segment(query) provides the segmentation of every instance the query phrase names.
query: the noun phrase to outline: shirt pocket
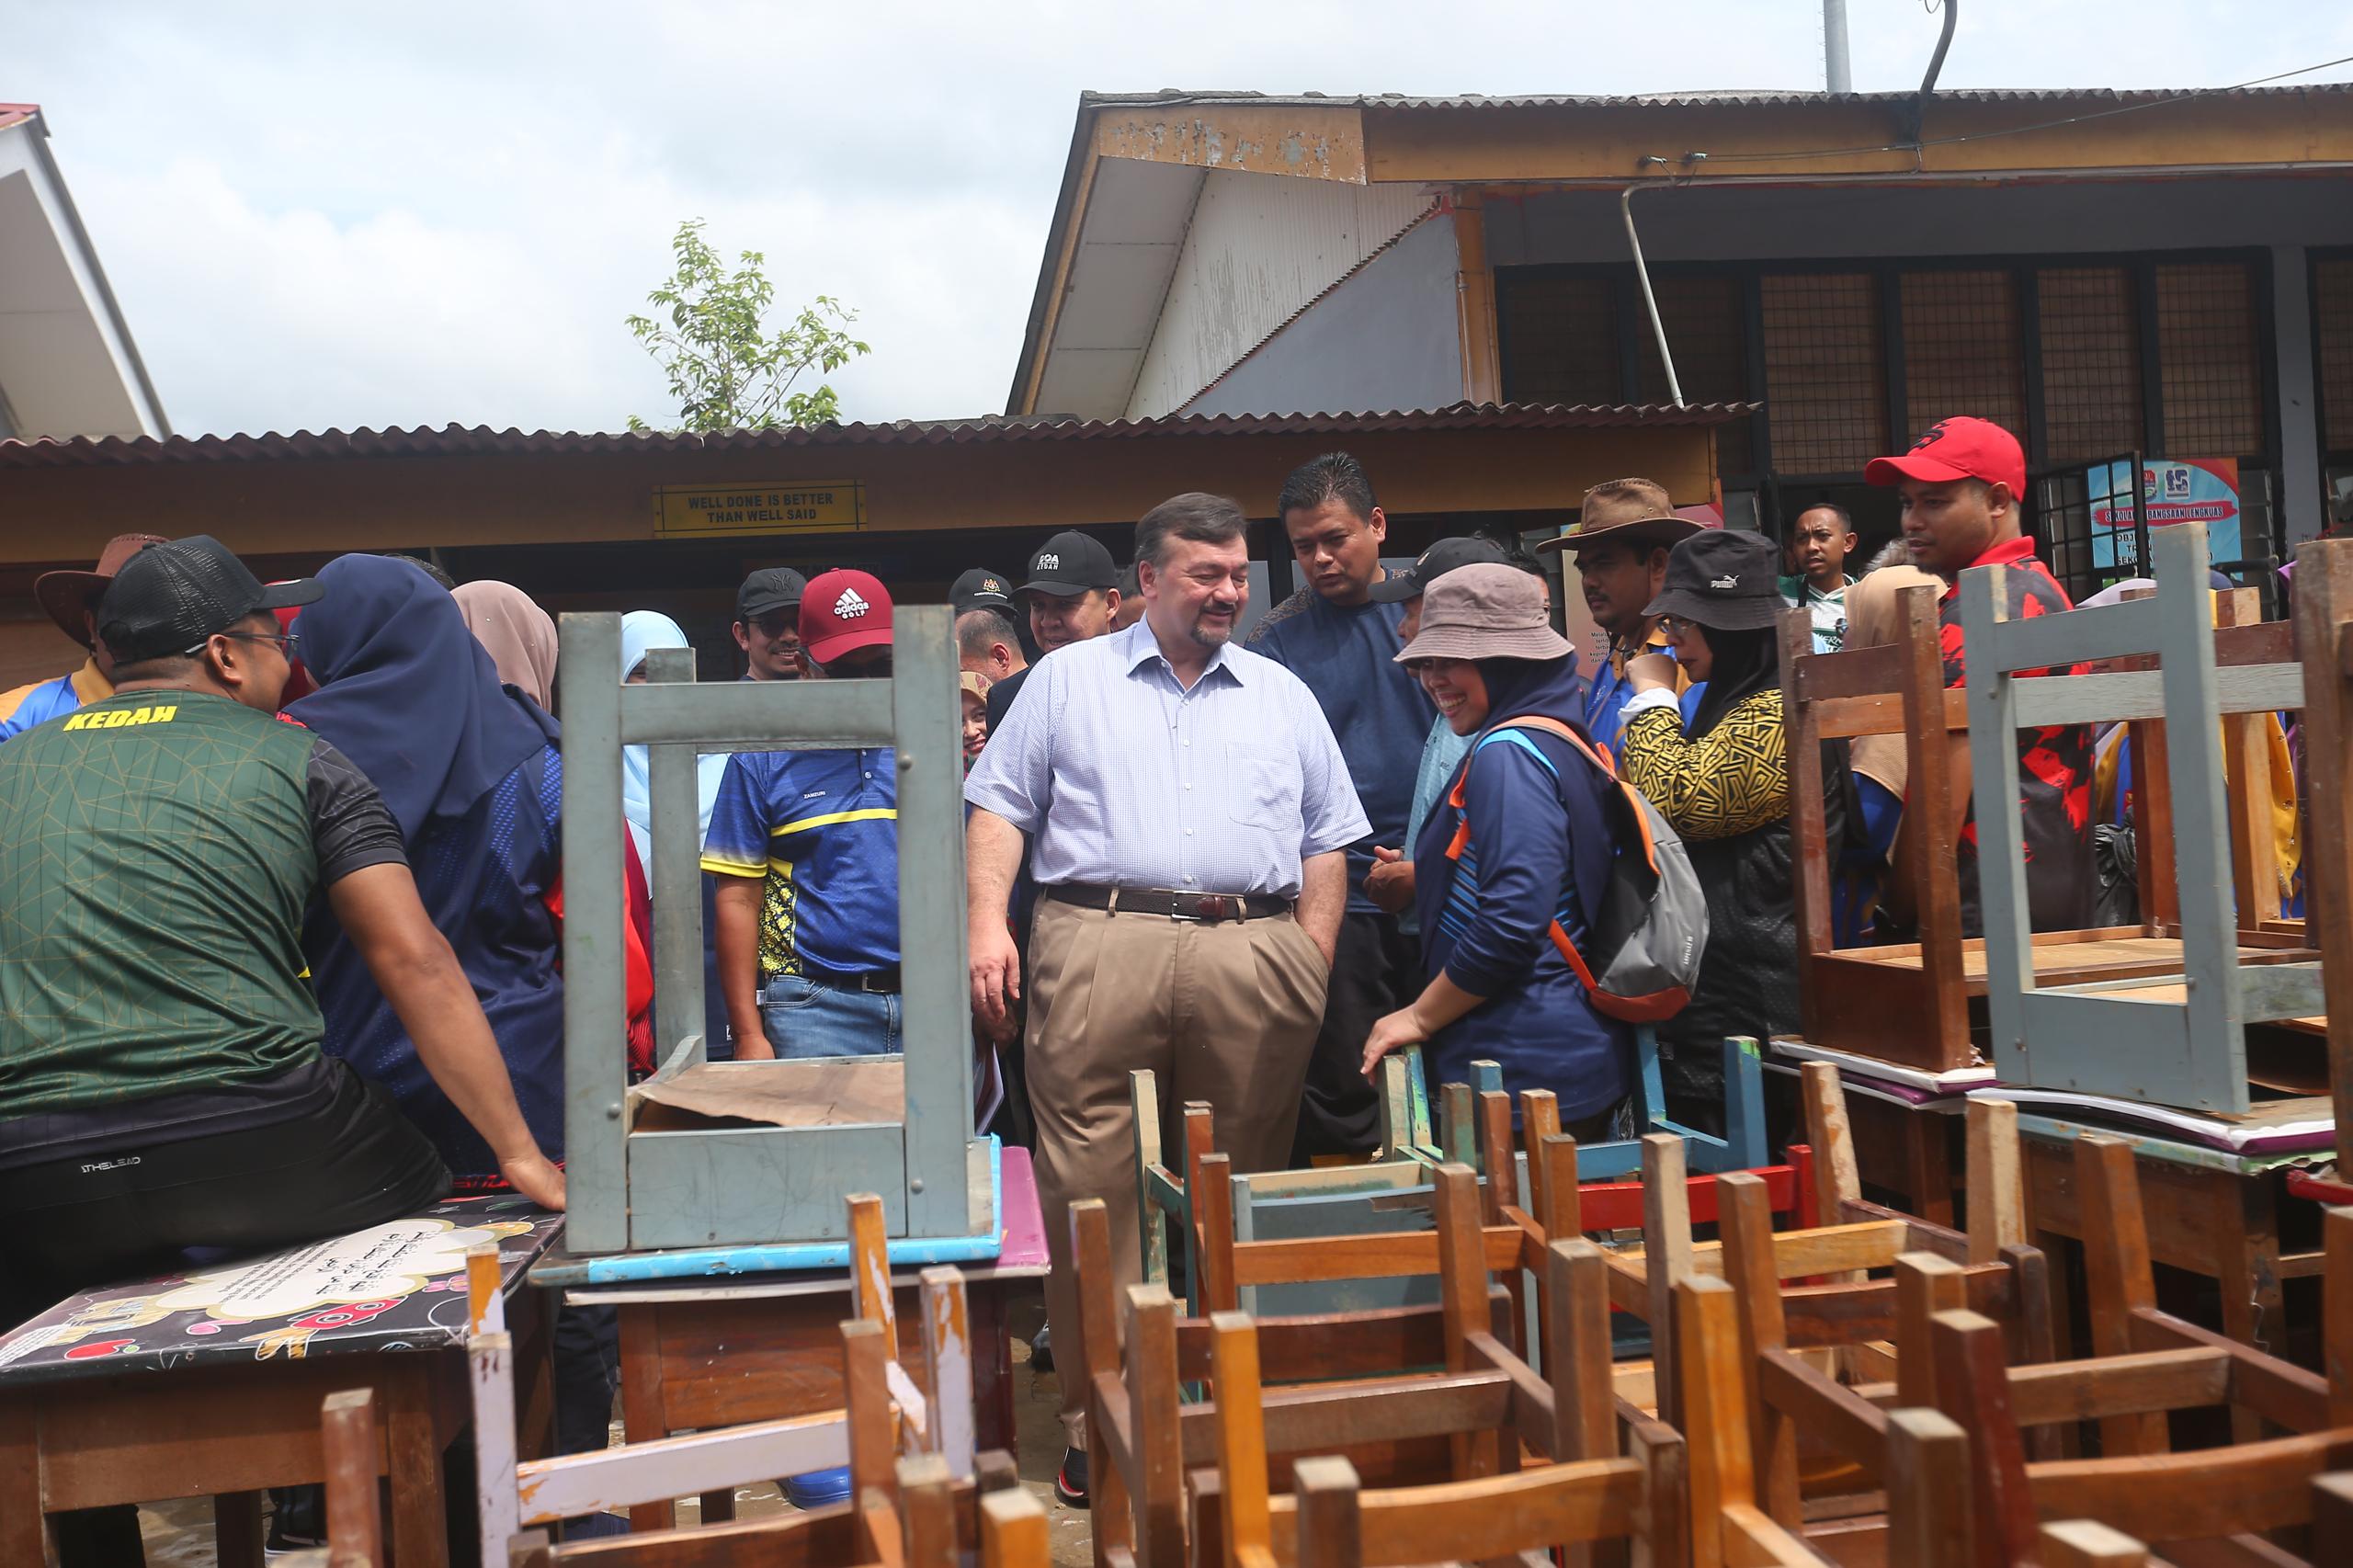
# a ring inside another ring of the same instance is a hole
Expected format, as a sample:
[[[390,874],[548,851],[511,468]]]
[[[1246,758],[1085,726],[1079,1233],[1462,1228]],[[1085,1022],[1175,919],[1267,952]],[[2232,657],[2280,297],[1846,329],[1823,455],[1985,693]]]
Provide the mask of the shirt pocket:
[[[1297,757],[1230,744],[1226,748],[1228,809],[1233,821],[1242,825],[1270,832],[1296,832],[1301,826],[1302,778]]]

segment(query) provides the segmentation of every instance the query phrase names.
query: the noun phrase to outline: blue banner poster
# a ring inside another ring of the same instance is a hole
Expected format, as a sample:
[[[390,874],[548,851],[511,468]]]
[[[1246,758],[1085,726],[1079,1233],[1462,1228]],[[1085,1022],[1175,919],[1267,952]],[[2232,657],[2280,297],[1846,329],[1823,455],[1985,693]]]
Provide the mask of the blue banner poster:
[[[2152,527],[2197,520],[2206,523],[2211,560],[2219,565],[2242,559],[2237,460],[2226,459],[2145,460],[2139,467],[2140,517]],[[2090,502],[2092,561],[2096,569],[2143,573],[2135,532],[2131,462],[2122,461],[2092,467],[2086,475]]]

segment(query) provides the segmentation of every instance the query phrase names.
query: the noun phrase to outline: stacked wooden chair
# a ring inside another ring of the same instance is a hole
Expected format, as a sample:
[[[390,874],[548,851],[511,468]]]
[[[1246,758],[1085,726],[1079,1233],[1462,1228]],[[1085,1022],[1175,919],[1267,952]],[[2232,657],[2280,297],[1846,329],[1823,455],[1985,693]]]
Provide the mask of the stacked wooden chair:
[[[842,1324],[846,1406],[825,1415],[751,1424],[517,1464],[511,1342],[493,1318],[470,1340],[480,1560],[554,1568],[572,1561],[645,1568],[773,1562],[780,1552],[822,1568],[947,1566],[955,1551],[993,1537],[1008,1562],[1043,1561],[1043,1519],[1027,1520],[1009,1458],[974,1454],[971,1349],[962,1278],[953,1267],[926,1269],[920,1278],[920,1363],[901,1363],[881,1198],[858,1193],[847,1198],[852,1318]],[[688,1529],[652,1528],[614,1540],[551,1545],[543,1528],[570,1517],[620,1508],[640,1511],[695,1494],[732,1497],[735,1488],[787,1475],[847,1466],[852,1485],[848,1502],[781,1518]],[[330,1464],[329,1521],[338,1541],[376,1551],[374,1465],[355,1460],[349,1467]],[[330,1449],[372,1457],[377,1440],[371,1414],[337,1395],[326,1410]],[[495,1257],[485,1253],[470,1270],[475,1289],[495,1280]],[[360,1568],[374,1556],[335,1557],[335,1568]]]
[[[865,1488],[857,1504],[777,1519],[691,1531],[665,1531],[600,1541],[593,1551],[551,1547],[539,1535],[517,1537],[509,1552],[482,1560],[524,1568],[576,1561],[638,1568],[747,1568],[790,1559],[821,1568],[958,1568],[977,1550],[977,1568],[1048,1568],[1050,1554],[1045,1508],[1014,1480],[1010,1461],[997,1454],[983,1456],[977,1478],[959,1484],[938,1454],[900,1458],[890,1470],[891,1486]],[[370,1390],[328,1395],[321,1413],[330,1540],[327,1547],[283,1558],[290,1568],[381,1568],[386,1562],[373,1460],[382,1439]]]
[[[1806,1043],[1939,1074],[1972,1065],[1971,1001],[1987,997],[1989,949],[1985,939],[1962,937],[1956,845],[1972,795],[1971,771],[2000,767],[1969,742],[1971,689],[1944,687],[1937,591],[1920,586],[1901,593],[1897,641],[1885,646],[1815,654],[1803,614],[1785,618],[1781,633],[1785,715],[1789,726],[1802,1035]],[[1896,874],[1907,890],[1917,941],[1840,948],[1832,923],[1832,883],[1820,742],[1901,733],[1908,762],[1904,823],[1896,846]],[[2172,790],[2163,758],[2167,746],[2152,714],[2134,722],[2142,924],[2035,934],[2018,951],[2039,985],[2055,987],[2179,973],[2185,944],[2172,868]],[[2237,862],[2249,885],[2238,893],[2235,957],[2241,964],[2309,960],[2301,923],[2279,921],[2277,893],[2263,897],[2268,782],[2250,775],[2256,754],[2237,748],[2230,837],[2249,846]],[[2285,622],[2260,623],[2234,605],[2233,624],[2211,630],[2214,664],[2224,668],[2271,665],[2292,657]],[[1980,812],[1982,898],[1991,936],[2001,862],[1984,836],[1994,813]],[[2081,682],[2026,681],[2007,683],[2044,706],[2084,692]],[[1981,798],[2016,797],[2010,789],[1974,791]],[[1972,631],[1971,668],[1982,664]]]
[[[1182,1108],[1182,1142],[1173,1164],[1163,1143],[1155,1080],[1149,1072],[1131,1074],[1131,1099],[1137,1131],[1137,1186],[1144,1278],[1175,1284],[1172,1258],[1177,1260],[1188,1303],[1205,1310],[1326,1311],[1404,1304],[1428,1297],[1411,1281],[1432,1267],[1391,1268],[1387,1262],[1425,1258],[1427,1244],[1398,1240],[1427,1230],[1436,1166],[1448,1161],[1472,1165],[1484,1180],[1489,1225],[1521,1224],[1530,1236],[1629,1226],[1642,1210],[1641,1183],[1618,1180],[1642,1168],[1643,1139],[1580,1144],[1561,1138],[1557,1099],[1549,1090],[1524,1091],[1518,1098],[1519,1133],[1513,1135],[1514,1106],[1494,1062],[1472,1062],[1473,1083],[1443,1085],[1433,1131],[1429,1096],[1421,1088],[1418,1051],[1385,1061],[1381,1153],[1371,1163],[1236,1176],[1216,1148],[1211,1108],[1196,1101]],[[1730,1139],[1669,1131],[1694,1172],[1756,1168],[1790,1207],[1810,1185],[1792,1165],[1767,1165],[1764,1100],[1757,1041],[1739,1037],[1725,1041]],[[1558,1232],[1548,1210],[1580,1184],[1595,1219]],[[1692,1176],[1694,1201],[1702,1203],[1711,1175]]]
[[[1155,1565],[1210,1561],[1222,1542],[1251,1543],[1268,1513],[1261,1505],[1269,1487],[1289,1481],[1291,1458],[1343,1452],[1362,1474],[1400,1483],[1438,1475],[1462,1482],[1521,1470],[1525,1456],[1580,1472],[1591,1469],[1616,1508],[1635,1491],[1645,1496],[1646,1527],[1664,1544],[1681,1540],[1680,1437],[1613,1395],[1605,1276],[1599,1249],[1580,1237],[1544,1247],[1546,1373],[1539,1375],[1515,1345],[1511,1295],[1492,1280],[1479,1180],[1466,1165],[1435,1170],[1438,1230],[1427,1234],[1441,1300],[1429,1305],[1249,1320],[1231,1312],[1184,1319],[1163,1286],[1135,1285],[1118,1304],[1108,1282],[1108,1225],[1097,1203],[1073,1206],[1074,1250],[1081,1280],[1097,1562]],[[1255,1453],[1256,1468],[1235,1472],[1233,1454]],[[1183,1402],[1185,1384],[1203,1387],[1207,1400]],[[1566,1529],[1549,1540],[1562,1543],[1586,1539]],[[1254,1433],[1244,1450],[1231,1446],[1245,1430]],[[1677,1544],[1657,1561],[1681,1561]],[[1273,1560],[1290,1561],[1288,1540]]]
[[[1871,1486],[1893,1491],[1900,1480],[1944,1491],[1942,1533],[1961,1542],[1916,1560],[1984,1568],[2032,1560],[2049,1521],[2080,1519],[2183,1548],[2169,1562],[2353,1562],[2353,1535],[2325,1551],[2257,1536],[2345,1529],[2348,1518],[2323,1479],[2353,1464],[2353,1210],[2329,1211],[2325,1377],[2182,1321],[2156,1307],[2132,1152],[2120,1141],[2087,1136],[2076,1142],[2076,1186],[2088,1215],[2086,1254],[2094,1356],[2067,1361],[2021,1356],[2019,1326],[1972,1309],[1966,1274],[1933,1254],[1906,1254],[1893,1261],[1893,1381],[1852,1384],[1790,1346],[1788,1292],[1762,1264],[1777,1242],[1736,1197],[1724,1232],[1725,1279],[1694,1277],[1678,1284],[1695,1517],[1713,1506],[1711,1462],[1742,1464],[1770,1517],[1844,1561],[1865,1556],[1875,1535],[1903,1532],[1891,1498],[1886,1517],[1870,1517]],[[1800,1483],[1799,1455],[1808,1448],[1831,1449],[1859,1471],[1863,1506],[1839,1520]],[[2256,1436],[2215,1448],[2172,1451],[2167,1412],[2230,1408],[2253,1418]],[[1743,1414],[1738,1455],[1701,1455],[1698,1436],[1719,1417],[1707,1403],[1735,1388]],[[2084,1423],[2098,1423],[2099,1459],[2071,1458]],[[1724,1320],[1702,1330],[1689,1319],[1697,1312]],[[1886,1562],[1915,1561],[1887,1546]],[[1911,1472],[1924,1464],[1944,1481]]]
[[[2222,727],[2225,717],[2299,707],[2323,721],[2343,705],[2347,678],[2336,652],[2337,610],[2353,619],[2353,597],[2336,606],[2325,573],[2302,603],[2303,662],[2281,657],[2282,625],[2214,630],[2203,524],[2192,522],[2158,530],[2151,542],[2159,588],[2154,598],[2013,622],[2002,619],[2001,566],[1964,573],[1960,595],[1972,679],[1968,690],[1985,931],[1992,1060],[2004,1079],[2213,1112],[2245,1113],[2251,1108],[2245,1042],[2247,1025],[2325,1013],[2320,957],[2281,933],[2245,930],[2233,878],[2233,806],[2225,788]],[[2023,836],[2017,788],[2019,727],[2167,719],[2163,745],[2143,745],[2135,755],[2146,773],[2162,755],[2163,784],[2135,793],[2162,802],[2163,822],[2142,837],[2142,856],[2156,865],[2157,886],[2174,889],[2166,966],[2127,975],[2053,975],[2040,961],[2048,938],[2029,933],[2024,898]],[[2012,672],[2103,660],[2139,660],[2154,653],[2161,668],[2120,670],[2062,681],[2016,678]],[[2340,835],[2353,818],[2334,777],[2316,771],[2331,787],[2313,792],[2315,836],[2333,820]],[[2268,662],[2225,665],[2223,644],[2241,632]],[[2325,856],[2314,862],[2309,884],[2325,902],[2336,898]],[[2315,552],[2325,558],[2347,547],[2335,542]]]
[[[1969,1107],[1972,1193],[1968,1229],[1962,1233],[1902,1214],[1861,1198],[1839,1075],[1827,1063],[1809,1062],[1801,1071],[1810,1148],[1804,1165],[1815,1186],[1793,1225],[1776,1226],[1790,1210],[1760,1173],[1728,1173],[1711,1179],[1705,1210],[1692,1203],[1675,1140],[1659,1138],[1646,1143],[1642,1245],[1612,1248],[1606,1254],[1612,1307],[1647,1322],[1653,1335],[1651,1408],[1673,1424],[1680,1421],[1679,1336],[1671,1325],[1678,1285],[1687,1278],[1724,1278],[1737,1272],[1774,1285],[1793,1349],[1835,1350],[1851,1377],[1892,1371],[1891,1332],[1897,1319],[1896,1286],[1889,1279],[1865,1278],[1909,1253],[1929,1255],[1959,1281],[1971,1304],[2012,1326],[2022,1357],[2047,1360],[2056,1350],[2046,1259],[2025,1242],[2015,1108],[1987,1101]],[[1719,1242],[1695,1242],[1693,1224],[1714,1221],[1723,1233]],[[1737,1231],[1752,1238],[1745,1256],[1734,1239]],[[1782,1291],[1781,1280],[1806,1281]],[[1590,1212],[1574,1221],[1591,1228]]]

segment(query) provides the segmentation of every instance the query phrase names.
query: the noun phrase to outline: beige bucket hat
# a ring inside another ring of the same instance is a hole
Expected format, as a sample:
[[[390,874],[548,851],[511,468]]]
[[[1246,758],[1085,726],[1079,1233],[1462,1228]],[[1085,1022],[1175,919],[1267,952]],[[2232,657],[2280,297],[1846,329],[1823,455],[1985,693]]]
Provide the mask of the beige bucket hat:
[[[1427,658],[1477,659],[1505,657],[1546,661],[1572,653],[1572,645],[1549,624],[1543,585],[1529,572],[1516,565],[1483,563],[1461,567],[1434,581],[1424,595],[1420,633],[1394,657],[1399,662]]]

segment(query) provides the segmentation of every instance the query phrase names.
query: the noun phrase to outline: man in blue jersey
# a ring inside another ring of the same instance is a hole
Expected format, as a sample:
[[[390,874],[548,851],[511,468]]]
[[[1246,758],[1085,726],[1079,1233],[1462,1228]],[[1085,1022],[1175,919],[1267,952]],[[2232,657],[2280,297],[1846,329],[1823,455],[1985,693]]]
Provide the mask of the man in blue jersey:
[[[123,534],[108,541],[93,572],[62,571],[44,574],[34,582],[35,598],[66,635],[89,653],[82,667],[69,674],[0,693],[0,741],[113,694],[112,658],[95,635],[95,614],[98,601],[123,564],[142,550],[166,541],[153,534]]]
[[[736,753],[731,758],[712,810],[702,869],[717,876],[717,953],[738,1060],[896,1053],[903,1050],[894,752],[884,746],[818,751]],[[886,678],[892,672],[892,603],[880,581],[863,571],[833,571],[809,581],[799,612],[800,646],[813,670],[830,679]]]
[[[1435,709],[1415,680],[1396,662],[1404,604],[1380,593],[1387,522],[1362,466],[1347,453],[1318,456],[1289,475],[1276,506],[1306,585],[1267,613],[1249,637],[1251,650],[1285,666],[1310,688],[1331,727],[1372,832],[1347,850],[1348,894],[1322,1022],[1307,1074],[1291,1164],[1303,1165],[1317,1155],[1369,1153],[1378,1142],[1378,1096],[1359,1069],[1365,1040],[1375,1021],[1419,994],[1422,968],[1416,945],[1365,891],[1376,846],[1399,844],[1405,835],[1417,769]]]

